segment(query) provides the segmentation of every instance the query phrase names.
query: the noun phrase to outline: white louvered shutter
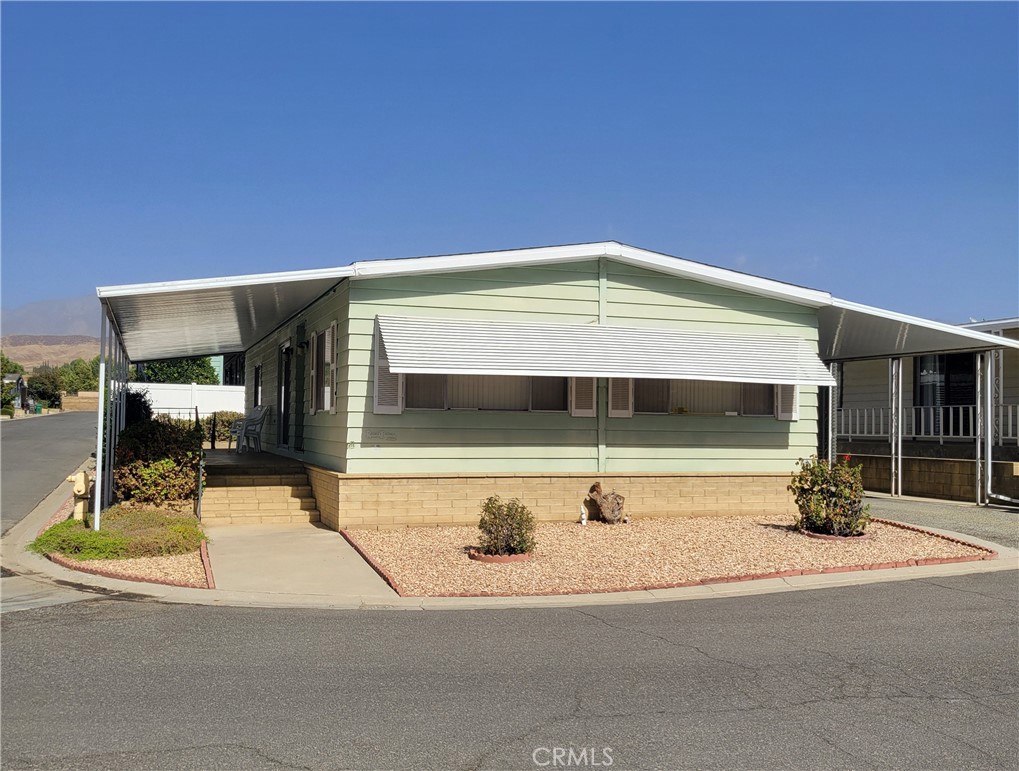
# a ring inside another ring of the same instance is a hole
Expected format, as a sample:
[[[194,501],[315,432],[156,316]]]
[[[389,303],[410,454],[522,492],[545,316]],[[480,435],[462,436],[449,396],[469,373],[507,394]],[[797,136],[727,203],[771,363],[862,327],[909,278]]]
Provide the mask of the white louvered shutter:
[[[628,378],[609,378],[609,407],[608,416],[628,418],[633,417],[633,380]]]
[[[328,392],[327,402],[329,411],[335,415],[336,410],[336,393],[338,362],[338,357],[336,353],[337,340],[336,336],[337,324],[334,320],[330,325],[327,340],[326,352],[327,360],[330,365]]]
[[[308,400],[308,414],[314,415],[319,405],[317,403],[318,397],[317,382],[318,366],[320,366],[317,360],[317,333],[312,333],[308,350],[310,354],[310,397]]]
[[[776,419],[786,421],[797,421],[799,417],[798,386],[794,385],[776,385],[774,390],[775,394],[775,415]]]
[[[595,417],[597,412],[596,406],[597,392],[596,378],[583,377],[579,378],[570,377],[569,382],[569,408],[571,416],[578,417]]]
[[[384,344],[376,321],[375,344],[374,389],[374,414],[402,414],[404,394],[404,375],[390,372]]]

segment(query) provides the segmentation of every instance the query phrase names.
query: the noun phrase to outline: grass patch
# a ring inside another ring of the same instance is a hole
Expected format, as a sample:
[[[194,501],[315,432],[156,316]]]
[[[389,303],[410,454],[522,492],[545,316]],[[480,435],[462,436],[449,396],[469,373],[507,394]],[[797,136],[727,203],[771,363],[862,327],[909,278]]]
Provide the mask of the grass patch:
[[[205,537],[197,521],[192,516],[166,512],[158,509],[129,507],[118,505],[103,512],[100,531],[93,530],[84,523],[70,519],[52,526],[27,547],[32,551],[43,554],[56,553],[79,560],[124,559],[182,554],[196,551]]]

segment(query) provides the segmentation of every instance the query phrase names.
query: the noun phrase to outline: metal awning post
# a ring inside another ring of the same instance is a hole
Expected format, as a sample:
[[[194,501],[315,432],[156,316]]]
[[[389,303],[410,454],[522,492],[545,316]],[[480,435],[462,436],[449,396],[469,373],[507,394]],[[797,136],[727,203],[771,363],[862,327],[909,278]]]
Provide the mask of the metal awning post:
[[[974,425],[975,443],[975,501],[978,506],[984,503],[983,494],[984,469],[983,448],[983,437],[985,430],[985,422],[986,410],[983,402],[984,364],[987,357],[985,353],[980,352],[975,355],[976,400]]]
[[[96,452],[96,472],[94,490],[93,515],[93,528],[99,531],[104,489],[104,445],[105,423],[104,419],[105,405],[106,353],[106,338],[108,321],[105,306],[101,311],[100,344],[101,348],[99,362]]]
[[[837,417],[839,400],[838,399],[838,391],[840,379],[840,364],[832,361],[829,366],[834,384],[828,388],[828,459],[829,465],[834,464],[837,451],[838,422]]]
[[[106,365],[104,369],[105,375],[104,383],[105,403],[105,450],[103,467],[104,487],[104,493],[102,499],[102,507],[107,508],[112,500],[112,459],[113,451],[112,447],[113,437],[113,371],[115,364],[113,347],[114,337],[111,322],[106,325],[106,339],[103,345],[105,353],[103,360]]]
[[[890,453],[890,493],[894,496],[902,496],[902,406],[903,402],[902,391],[902,358],[890,358],[889,363],[889,402],[890,422],[889,431]]]

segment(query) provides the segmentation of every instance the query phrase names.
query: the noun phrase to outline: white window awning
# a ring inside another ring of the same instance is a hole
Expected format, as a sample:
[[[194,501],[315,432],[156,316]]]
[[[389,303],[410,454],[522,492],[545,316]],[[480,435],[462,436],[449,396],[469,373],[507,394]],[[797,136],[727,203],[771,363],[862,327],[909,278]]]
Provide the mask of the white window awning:
[[[690,330],[610,326],[379,316],[378,323],[391,373],[414,373],[676,379],[800,385],[834,385],[830,373],[807,341],[797,337],[741,335]]]

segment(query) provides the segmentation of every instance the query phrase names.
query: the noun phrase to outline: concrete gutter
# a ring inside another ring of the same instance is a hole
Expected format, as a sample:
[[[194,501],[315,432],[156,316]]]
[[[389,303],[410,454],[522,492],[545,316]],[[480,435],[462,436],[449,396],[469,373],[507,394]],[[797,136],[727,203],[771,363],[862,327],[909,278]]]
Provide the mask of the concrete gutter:
[[[1019,551],[963,534],[931,528],[926,529],[997,551],[999,558],[961,563],[788,577],[657,590],[571,595],[512,597],[433,598],[386,596],[373,587],[370,593],[343,592],[341,587],[329,587],[329,593],[309,594],[183,588],[136,582],[91,575],[67,569],[25,549],[70,494],[70,483],[63,483],[0,540],[0,556],[3,566],[18,574],[20,585],[30,580],[37,593],[49,591],[65,596],[69,589],[77,590],[80,599],[91,599],[98,595],[165,602],[215,606],[338,609],[440,610],[563,607],[632,604],[722,598],[839,587],[1019,569]],[[8,597],[10,577],[0,585],[4,587],[3,605],[16,601],[17,597]]]

